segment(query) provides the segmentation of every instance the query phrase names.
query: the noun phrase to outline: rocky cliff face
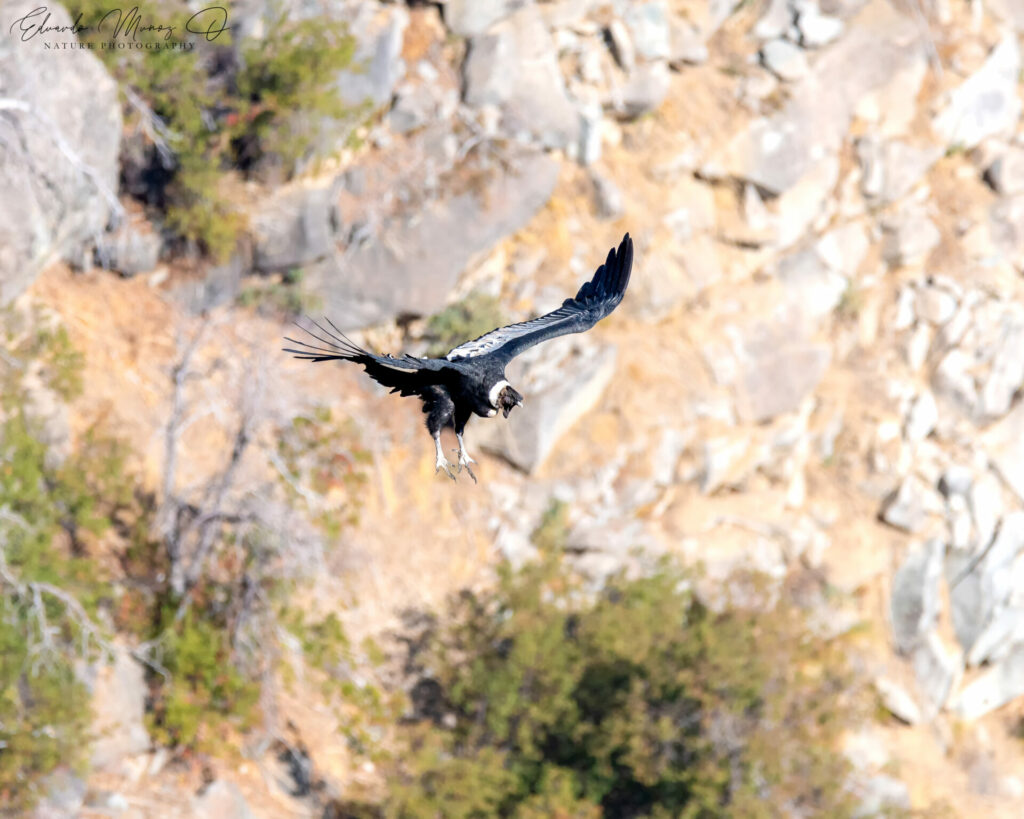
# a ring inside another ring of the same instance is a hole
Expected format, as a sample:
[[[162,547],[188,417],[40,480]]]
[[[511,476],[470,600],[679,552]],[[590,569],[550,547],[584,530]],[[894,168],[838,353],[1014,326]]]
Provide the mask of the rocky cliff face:
[[[800,598],[831,634],[865,621],[875,626],[864,664],[884,706],[895,717],[850,737],[865,812],[945,798],[965,815],[1017,816],[1024,780],[1015,726],[1022,699],[1024,504],[1021,391],[1024,383],[1024,154],[1020,44],[1024,22],[1013,0],[981,4],[784,0],[755,3],[451,0],[435,6],[364,2],[351,19],[371,73],[343,80],[347,92],[372,98],[378,114],[328,171],[275,188],[253,186],[245,208],[252,251],[233,260],[230,279],[298,270],[328,316],[388,350],[425,348],[417,319],[474,290],[498,296],[516,320],[558,305],[628,228],[637,239],[637,269],[622,309],[587,336],[518,361],[514,378],[528,405],[509,420],[471,426],[467,442],[499,457],[483,458],[476,496],[434,477],[419,410],[373,391],[349,371],[315,372],[281,362],[280,402],[322,401],[362,420],[375,454],[366,517],[337,571],[364,593],[348,619],[370,633],[410,600],[432,606],[450,589],[479,578],[497,552],[517,562],[532,555],[530,536],[552,496],[570,504],[569,543],[581,569],[595,577],[637,563],[632,546],[703,562],[712,581],[739,567],[808,578]],[[66,255],[104,226],[109,210],[99,188],[37,131],[28,150],[47,150],[68,186],[42,186],[10,157],[38,122],[19,104],[0,111],[0,169],[27,198],[4,196],[0,269],[7,295],[25,287],[39,246]],[[114,90],[88,58],[77,68],[110,104],[85,110],[54,81],[39,85],[32,70],[67,72],[65,56],[46,65],[8,37],[2,47],[4,97],[24,101],[10,77],[30,85],[112,185],[117,142],[88,125],[98,115],[117,131]],[[114,292],[40,285],[84,343]],[[278,325],[235,312],[231,317],[277,361]],[[102,351],[113,363],[128,360],[136,332],[122,328]],[[97,371],[95,406],[121,388]],[[157,364],[132,376],[160,395]],[[414,554],[392,548],[415,537],[423,546]],[[328,736],[313,753],[331,757]],[[136,330],[163,339],[163,327]]]
[[[111,221],[120,217],[121,207],[117,199],[119,146],[121,141],[121,111],[116,84],[95,56],[85,51],[54,52],[45,50],[41,38],[22,40],[15,21],[40,6],[34,3],[17,0],[4,4],[0,40],[0,190],[5,191],[0,200],[0,303],[6,303],[26,289],[43,267],[57,259],[78,262],[91,254],[91,249]],[[71,20],[61,5],[50,6],[50,26],[70,26]]]

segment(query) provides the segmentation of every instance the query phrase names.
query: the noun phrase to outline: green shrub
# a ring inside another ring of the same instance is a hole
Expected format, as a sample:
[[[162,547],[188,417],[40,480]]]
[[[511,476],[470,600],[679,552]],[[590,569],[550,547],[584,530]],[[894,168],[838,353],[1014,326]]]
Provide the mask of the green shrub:
[[[336,87],[338,72],[351,67],[355,44],[344,22],[329,19],[293,20],[283,15],[268,26],[266,38],[237,46],[226,31],[211,42],[186,32],[186,24],[193,11],[185,0],[144,0],[136,4],[144,22],[175,26],[172,42],[192,42],[196,48],[187,52],[164,48],[112,49],[101,46],[111,38],[111,22],[100,32],[94,24],[112,7],[103,0],[77,0],[68,4],[70,14],[93,27],[79,37],[97,44],[96,52],[122,86],[135,92],[164,124],[164,138],[175,157],[171,168],[163,168],[163,190],[153,191],[167,227],[221,261],[232,252],[244,223],[238,207],[226,190],[225,175],[232,169],[245,171],[264,161],[282,168],[288,175],[300,160],[312,158],[327,136],[366,115],[363,109],[352,111],[342,102]],[[137,39],[164,42],[162,33],[140,33]],[[129,123],[136,123],[140,115],[130,104],[125,111]]]
[[[333,611],[320,619],[312,619],[296,608],[285,605],[280,611],[279,620],[297,640],[302,652],[301,663],[318,683],[325,703],[331,706],[338,721],[339,733],[353,753],[374,761],[384,760],[384,753],[378,739],[388,726],[394,723],[400,711],[401,697],[386,692],[370,679],[371,669],[379,668],[386,660],[372,641],[366,641],[358,652],[352,646],[339,617]],[[285,682],[290,686],[294,681],[294,671],[291,665],[285,663],[281,670]]]
[[[585,597],[571,575],[553,558],[515,573],[503,568],[498,588],[489,594],[462,594],[453,605],[451,622],[430,647],[427,663],[444,693],[451,728],[422,724],[409,732],[414,751],[393,781],[387,812],[397,817],[608,816],[771,817],[787,812],[833,816],[850,816],[852,805],[843,785],[848,766],[834,747],[840,730],[851,717],[842,693],[849,679],[839,646],[811,637],[798,614],[782,606],[758,612],[734,606],[715,614],[687,592],[687,576],[666,564],[657,574],[641,579],[613,578],[598,599]]]
[[[543,514],[537,527],[531,534],[531,541],[544,555],[552,555],[564,549],[569,533],[569,506],[565,502],[553,499]]]
[[[96,645],[85,637],[82,611],[93,622],[101,607],[110,601],[114,592],[87,551],[86,537],[103,535],[124,503],[128,480],[120,466],[124,451],[119,444],[91,432],[77,451],[58,467],[49,462],[46,448],[19,407],[9,400],[5,405],[8,416],[0,426],[0,510],[5,518],[0,525],[0,556],[4,573],[0,603],[0,810],[25,811],[38,797],[39,782],[62,763],[81,768],[88,747],[89,695],[74,671],[76,662],[95,653]],[[80,603],[82,612],[70,609],[67,601],[50,591],[51,587]],[[62,532],[68,548],[56,545]]]
[[[442,356],[455,346],[484,334],[506,323],[498,300],[491,296],[478,292],[473,292],[463,300],[449,306],[429,319],[427,323],[427,334],[432,342],[427,354],[436,357]]]
[[[336,78],[340,72],[352,66],[356,43],[344,26],[327,19],[291,20],[283,16],[270,26],[268,40],[247,43],[243,50],[243,66],[236,79],[239,95],[244,102],[238,113],[245,124],[232,135],[237,160],[243,162],[248,158],[272,156],[287,168],[314,154],[333,129],[363,117],[369,112],[365,107],[353,111],[343,102],[338,92]]]
[[[261,280],[244,288],[238,295],[237,302],[241,307],[255,307],[261,314],[278,315],[290,319],[305,314],[319,312],[322,306],[322,299],[318,296],[305,291],[302,284],[303,275],[301,270],[295,269],[279,277],[261,277]]]
[[[187,748],[214,753],[229,749],[225,729],[244,731],[255,723],[260,693],[259,683],[243,674],[235,664],[228,626],[208,609],[191,610],[175,624],[176,607],[168,606],[157,629],[163,636],[162,664],[172,678],[158,687],[149,721],[151,733],[156,741],[173,748]]]
[[[65,326],[53,326],[36,310],[27,315],[19,313],[9,307],[0,311],[0,321],[3,325],[6,356],[0,371],[0,408],[18,409],[23,401],[21,381],[29,362],[37,363],[43,382],[65,401],[71,401],[81,394],[84,357],[72,344]]]
[[[11,598],[6,592],[0,599],[0,814],[24,815],[41,795],[39,789],[40,782],[63,763],[81,771],[84,762],[91,716],[87,689],[75,675],[72,664],[63,656],[40,658],[30,617],[24,602]],[[61,623],[59,611],[51,610],[55,623]]]
[[[351,417],[337,420],[329,407],[318,406],[309,414],[295,417],[289,426],[278,432],[278,454],[288,474],[287,490],[295,503],[304,502],[301,490],[307,488],[327,502],[312,509],[317,521],[330,538],[337,538],[344,527],[358,522],[360,507],[359,498],[367,480],[366,467],[372,460],[372,454],[362,446],[359,431]]]

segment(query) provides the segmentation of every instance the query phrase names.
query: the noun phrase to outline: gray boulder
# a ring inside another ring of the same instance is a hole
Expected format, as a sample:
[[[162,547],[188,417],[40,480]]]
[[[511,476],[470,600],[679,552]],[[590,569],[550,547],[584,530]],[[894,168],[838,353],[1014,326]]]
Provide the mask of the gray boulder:
[[[484,33],[490,26],[506,17],[516,9],[527,4],[528,0],[446,0],[442,6],[444,22],[449,30],[460,36],[471,37]]]
[[[96,257],[101,266],[127,276],[150,272],[156,268],[163,244],[161,235],[144,217],[128,217],[115,229],[107,233],[97,242]]]
[[[761,422],[796,409],[804,398],[816,388],[831,362],[831,350],[829,346],[804,339],[789,326],[782,323],[775,324],[759,323],[749,330],[742,343],[741,355],[738,361],[738,390],[737,411],[746,422]]]
[[[841,19],[822,13],[816,1],[801,4],[796,22],[800,35],[800,44],[807,48],[817,48],[825,45],[835,40],[842,34],[844,26]]]
[[[810,66],[805,54],[798,46],[787,40],[779,38],[768,42],[761,48],[761,60],[764,66],[774,73],[779,79],[790,82],[802,79],[807,76],[810,70]]]
[[[621,116],[627,119],[634,119],[656,109],[664,100],[668,93],[670,84],[670,73],[667,64],[663,62],[650,62],[638,65],[631,71],[624,85],[616,92],[615,107]]]
[[[607,26],[606,33],[614,59],[624,71],[630,71],[636,66],[636,51],[629,30],[621,20],[615,19]]]
[[[301,181],[275,190],[265,199],[255,205],[249,216],[250,230],[254,246],[253,262],[255,269],[261,272],[287,271],[292,268],[303,266],[327,257],[335,248],[338,219],[335,202],[337,194],[336,186],[331,182],[310,185]]]
[[[902,480],[898,488],[891,493],[884,501],[879,515],[881,519],[893,527],[908,532],[915,532],[921,529],[926,520],[927,490],[920,480],[911,475]]]
[[[402,314],[429,315],[443,308],[454,285],[471,260],[489,251],[499,240],[523,227],[551,196],[558,174],[558,161],[539,153],[527,153],[509,159],[510,170],[494,169],[480,174],[480,184],[444,199],[424,203],[413,212],[409,209],[389,217],[379,230],[362,241],[351,240],[347,248],[305,268],[304,287],[323,300],[323,309],[342,330],[369,326]]]
[[[895,681],[885,677],[879,677],[874,682],[874,686],[880,697],[883,705],[889,712],[908,725],[915,725],[922,721],[922,716],[920,708],[910,693]]]
[[[1001,199],[991,207],[989,215],[989,233],[996,252],[1004,257],[1019,269],[1024,269],[1024,194],[1018,194]]]
[[[343,71],[338,77],[337,86],[342,99],[349,105],[355,107],[370,103],[375,109],[391,101],[394,90],[405,74],[405,64],[401,57],[404,31],[409,21],[409,12],[401,5],[382,6],[376,3],[360,3],[355,9],[350,21],[350,28],[357,42],[352,68]]]
[[[909,653],[919,645],[924,635],[935,626],[941,608],[939,584],[942,576],[944,552],[944,544],[939,540],[933,539],[911,552],[894,576],[890,597],[890,617],[896,649],[902,653]]]
[[[607,220],[613,220],[621,217],[624,209],[623,197],[621,191],[612,179],[596,170],[591,169],[590,177],[594,190],[594,202],[598,217]]]
[[[646,60],[668,59],[672,51],[670,17],[666,2],[662,0],[651,0],[650,2],[632,3],[626,7],[623,18],[630,35],[637,56]]]
[[[392,132],[405,134],[423,127],[431,123],[449,119],[458,107],[460,95],[457,88],[448,86],[442,76],[431,63],[423,60],[417,66],[418,81],[406,81],[397,87],[394,104],[388,114],[387,121]]]
[[[931,718],[944,708],[962,673],[963,667],[961,656],[948,650],[937,634],[933,630],[914,651],[912,661],[917,682],[927,704],[926,717]]]
[[[1006,658],[961,690],[951,704],[951,710],[959,717],[970,720],[977,719],[1024,694],[1024,644],[1018,644]]]
[[[554,41],[538,9],[533,6],[527,6],[491,28],[487,33],[472,39],[464,68],[464,101],[474,108],[491,105],[501,109],[501,129],[512,136],[523,135],[548,148],[562,148],[578,141],[581,118],[568,95],[559,65]]]
[[[208,267],[202,277],[186,278],[171,287],[169,291],[177,301],[191,314],[202,314],[212,309],[235,301],[242,289],[243,278],[252,272],[251,249],[247,243],[241,243],[239,248],[226,262]]]
[[[646,321],[658,321],[669,315],[681,305],[693,300],[722,277],[722,270],[714,240],[709,235],[701,234],[682,242],[667,241],[657,243],[649,249],[646,263],[634,269],[630,285],[630,298],[623,303],[622,308],[626,313]]]
[[[5,25],[0,26],[0,191],[0,305],[21,294],[45,265],[57,259],[81,258],[84,249],[94,243],[121,208],[116,199],[118,177],[118,153],[121,136],[121,111],[116,84],[96,57],[83,49],[57,52],[44,50],[45,34],[26,42],[19,42],[10,22],[40,6],[30,0],[11,0],[4,5]],[[71,26],[70,17],[62,6],[51,5],[48,26]]]
[[[847,278],[841,274],[829,268],[819,254],[812,248],[788,256],[779,262],[777,273],[778,280],[784,287],[787,300],[795,311],[799,312],[812,321],[817,321],[831,314],[840,302],[849,285]]]
[[[772,40],[786,35],[794,24],[795,15],[792,9],[790,0],[769,0],[764,6],[764,12],[753,29],[754,36],[761,40]]]
[[[897,82],[908,67],[926,62],[920,33],[912,18],[901,15],[886,2],[873,0],[849,23],[846,36],[820,53],[815,62],[815,70],[804,79],[792,85],[789,101],[778,113],[756,119],[709,156],[709,166],[717,167],[727,176],[754,183],[761,189],[773,194],[780,194],[792,187],[816,166],[824,154],[838,151],[859,102],[870,94],[881,93]]]
[[[989,627],[996,613],[1004,607],[1014,587],[1013,566],[1024,547],[1024,512],[1012,512],[1004,517],[994,541],[980,558],[953,554],[947,559],[946,573],[950,586],[950,600],[952,620],[957,639],[966,653],[971,653],[975,643]]]
[[[897,140],[883,142],[873,137],[863,137],[857,141],[856,148],[862,171],[861,189],[867,199],[874,204],[888,204],[906,196],[943,154],[942,148],[929,146],[919,147]]]
[[[670,20],[670,47],[669,62],[672,67],[677,69],[687,65],[701,65],[708,61],[709,53],[704,34],[698,27],[683,19],[673,16]]]
[[[1021,103],[1017,89],[1021,64],[1020,48],[1015,36],[1008,33],[993,50],[982,67],[952,92],[948,106],[934,119],[935,130],[943,137],[947,146],[972,148],[988,137],[1012,133],[1021,112]]]
[[[976,666],[986,662],[990,663],[1004,658],[1015,645],[1024,641],[1024,609],[1017,606],[1011,606],[996,611],[989,624],[976,640],[966,658],[969,665]]]
[[[100,669],[92,686],[93,696],[92,703],[94,716],[92,729],[96,739],[92,745],[91,759],[93,768],[104,769],[114,765],[126,757],[144,752],[149,748],[150,740],[145,725],[146,700],[148,691],[142,666],[125,650],[118,650],[110,666]]]

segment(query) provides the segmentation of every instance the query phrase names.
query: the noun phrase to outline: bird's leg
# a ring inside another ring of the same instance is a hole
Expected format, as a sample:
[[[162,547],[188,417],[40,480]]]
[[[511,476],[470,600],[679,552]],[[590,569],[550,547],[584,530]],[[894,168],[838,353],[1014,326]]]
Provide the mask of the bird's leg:
[[[474,481],[474,484],[478,482],[469,465],[477,462],[469,455],[465,448],[463,437],[461,433],[456,433],[459,445],[458,454],[458,471],[461,472],[464,467]]]
[[[457,480],[455,474],[452,472],[450,464],[444,456],[440,438],[440,432],[436,432],[434,436],[436,451],[436,464],[435,473],[439,472],[442,468],[453,481]]]

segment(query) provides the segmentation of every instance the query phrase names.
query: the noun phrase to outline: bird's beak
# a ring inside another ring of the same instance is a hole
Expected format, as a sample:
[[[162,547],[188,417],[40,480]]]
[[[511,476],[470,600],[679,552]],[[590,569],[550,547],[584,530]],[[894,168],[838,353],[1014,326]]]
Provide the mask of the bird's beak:
[[[503,409],[503,417],[507,419],[509,415],[511,410],[514,407],[507,405],[505,405]]]

